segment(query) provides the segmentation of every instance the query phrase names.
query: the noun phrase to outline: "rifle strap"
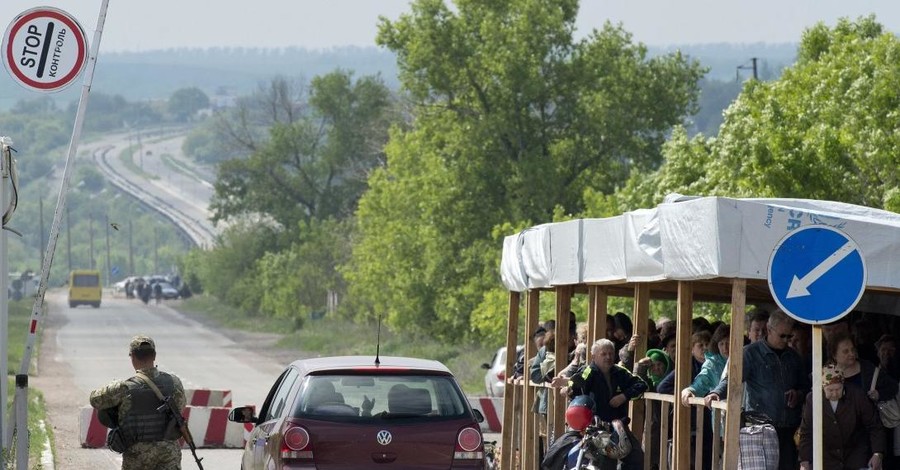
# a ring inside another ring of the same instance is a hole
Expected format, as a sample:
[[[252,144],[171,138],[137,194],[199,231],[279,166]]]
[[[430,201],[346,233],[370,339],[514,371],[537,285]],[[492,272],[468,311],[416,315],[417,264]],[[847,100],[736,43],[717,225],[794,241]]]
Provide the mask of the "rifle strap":
[[[136,371],[136,377],[140,379],[150,387],[154,392],[160,401],[165,402],[165,398],[159,389],[155,384],[150,377],[146,375],[143,371]]]

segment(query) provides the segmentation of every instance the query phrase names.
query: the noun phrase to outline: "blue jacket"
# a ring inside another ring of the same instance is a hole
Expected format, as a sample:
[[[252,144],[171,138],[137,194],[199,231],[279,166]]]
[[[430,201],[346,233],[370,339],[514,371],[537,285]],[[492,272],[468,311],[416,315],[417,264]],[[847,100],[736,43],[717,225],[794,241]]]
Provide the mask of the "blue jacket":
[[[772,420],[775,427],[796,427],[800,424],[803,399],[810,390],[808,377],[803,371],[802,359],[793,349],[787,348],[779,355],[768,344],[766,340],[761,340],[743,347],[743,381],[745,385],[743,401],[744,410],[764,413]],[[799,391],[800,395],[797,406],[793,408],[786,406],[785,392],[792,389]],[[717,393],[722,400],[727,395],[727,376],[723,374],[722,380],[712,392]]]
[[[582,368],[573,375],[569,382],[574,396],[583,395],[589,395],[594,402],[594,414],[604,421],[608,422],[626,417],[628,413],[628,401],[640,397],[647,390],[648,386],[643,380],[622,367],[618,366],[613,366],[610,371],[610,378],[611,390],[598,366],[591,363],[586,367]],[[617,408],[612,408],[609,404],[610,398],[621,393],[628,399]]]
[[[721,380],[722,375],[728,360],[720,354],[706,353],[705,355],[706,359],[702,366],[700,371],[694,379],[691,385],[688,387],[695,396],[703,397],[715,388]]]
[[[538,384],[542,384],[546,382],[546,377],[541,374],[541,363],[546,359],[547,353],[546,347],[542,346],[538,351],[536,356],[529,367],[529,377],[531,381]],[[538,414],[547,415],[547,392],[545,388],[538,388],[536,391],[536,395],[538,402]]]

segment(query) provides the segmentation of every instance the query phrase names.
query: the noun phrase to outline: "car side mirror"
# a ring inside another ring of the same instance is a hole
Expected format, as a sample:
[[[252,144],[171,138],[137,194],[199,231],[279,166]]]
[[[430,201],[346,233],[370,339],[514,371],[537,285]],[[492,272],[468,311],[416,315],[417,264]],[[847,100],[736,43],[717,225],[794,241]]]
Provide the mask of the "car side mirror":
[[[242,407],[233,408],[229,413],[228,418],[229,421],[240,423],[256,423],[255,410],[255,406],[244,406]]]
[[[481,366],[482,369],[486,369],[486,370],[491,368],[491,365],[487,363],[483,363]]]
[[[485,418],[481,411],[477,409],[472,409],[473,412],[478,423],[483,423],[485,420]]]

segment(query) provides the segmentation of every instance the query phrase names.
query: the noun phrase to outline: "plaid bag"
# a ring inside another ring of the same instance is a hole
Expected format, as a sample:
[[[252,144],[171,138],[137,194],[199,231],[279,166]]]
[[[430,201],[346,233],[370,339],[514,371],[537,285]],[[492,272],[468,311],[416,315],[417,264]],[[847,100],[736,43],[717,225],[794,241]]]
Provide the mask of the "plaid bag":
[[[774,427],[768,424],[746,426],[740,429],[739,444],[740,449],[738,466],[738,470],[778,470],[779,446],[777,433]]]

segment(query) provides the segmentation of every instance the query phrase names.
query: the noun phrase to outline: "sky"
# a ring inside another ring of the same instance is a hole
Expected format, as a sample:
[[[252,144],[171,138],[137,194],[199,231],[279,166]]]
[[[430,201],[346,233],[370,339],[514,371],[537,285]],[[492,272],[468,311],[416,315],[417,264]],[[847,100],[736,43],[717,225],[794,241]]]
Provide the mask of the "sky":
[[[110,0],[101,42],[101,52],[146,51],[173,48],[204,48],[220,46],[279,47],[299,46],[314,49],[342,46],[373,46],[379,15],[394,19],[409,10],[409,0]],[[652,46],[715,43],[797,43],[804,29],[819,22],[832,26],[840,16],[854,18],[872,13],[889,31],[900,32],[900,2],[888,0],[582,0],[577,25],[579,38],[607,21],[620,22],[636,41]],[[103,0],[0,0],[0,24],[7,25],[21,12],[37,6],[53,6],[67,11],[78,19],[92,41]]]

